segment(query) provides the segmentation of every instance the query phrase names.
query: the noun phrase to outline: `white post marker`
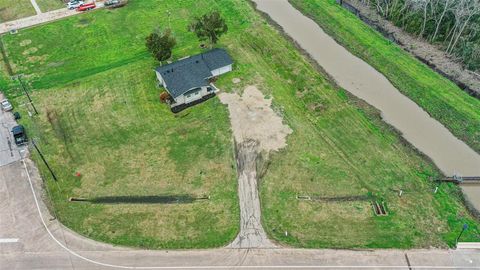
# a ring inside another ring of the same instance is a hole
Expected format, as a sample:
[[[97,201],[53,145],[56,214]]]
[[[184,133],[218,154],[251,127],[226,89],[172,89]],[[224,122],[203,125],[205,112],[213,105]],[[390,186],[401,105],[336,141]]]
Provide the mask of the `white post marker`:
[[[14,243],[18,242],[19,239],[17,238],[0,238],[0,243]]]

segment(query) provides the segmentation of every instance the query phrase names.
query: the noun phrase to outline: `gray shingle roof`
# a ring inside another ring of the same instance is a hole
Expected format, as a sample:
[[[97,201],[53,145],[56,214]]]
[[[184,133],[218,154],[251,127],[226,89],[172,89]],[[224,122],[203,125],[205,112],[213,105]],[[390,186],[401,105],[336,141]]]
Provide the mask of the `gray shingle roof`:
[[[207,52],[189,57],[170,64],[164,65],[156,68],[156,71],[160,73],[167,86],[167,90],[173,98],[175,98],[183,94],[192,88],[206,86],[209,84],[207,78],[211,77],[212,75],[211,71],[225,66],[231,65],[233,61],[225,50],[221,49],[214,49]]]

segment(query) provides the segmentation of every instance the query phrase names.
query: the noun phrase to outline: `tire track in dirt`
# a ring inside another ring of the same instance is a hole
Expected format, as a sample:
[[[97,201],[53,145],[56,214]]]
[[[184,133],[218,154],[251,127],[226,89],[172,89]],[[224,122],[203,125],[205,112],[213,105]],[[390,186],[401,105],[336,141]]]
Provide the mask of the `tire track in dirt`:
[[[218,94],[221,102],[228,105],[233,132],[236,144],[236,153],[238,177],[238,191],[240,206],[241,221],[240,232],[236,239],[227,247],[232,248],[269,248],[275,246],[267,237],[261,223],[261,210],[259,196],[258,192],[257,161],[260,152],[265,152],[276,151],[286,146],[286,137],[293,132],[289,127],[283,124],[282,118],[275,113],[271,107],[272,99],[265,99],[262,93],[254,86],[248,86],[245,90],[242,96],[236,94],[224,93]]]

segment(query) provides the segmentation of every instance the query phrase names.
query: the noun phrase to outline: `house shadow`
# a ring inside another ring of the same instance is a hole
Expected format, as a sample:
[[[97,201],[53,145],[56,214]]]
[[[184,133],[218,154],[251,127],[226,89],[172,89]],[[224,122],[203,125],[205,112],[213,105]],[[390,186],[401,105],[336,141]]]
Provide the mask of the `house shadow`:
[[[94,204],[183,204],[192,203],[197,200],[204,199],[206,198],[197,198],[190,195],[155,195],[151,196],[110,196],[92,198],[87,201]]]

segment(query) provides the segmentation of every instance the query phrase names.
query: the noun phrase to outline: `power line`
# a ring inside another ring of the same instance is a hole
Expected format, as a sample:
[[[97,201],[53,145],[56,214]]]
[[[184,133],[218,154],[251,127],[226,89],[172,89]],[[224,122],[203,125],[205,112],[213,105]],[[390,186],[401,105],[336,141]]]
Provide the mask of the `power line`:
[[[21,85],[24,92],[28,98],[30,103],[34,110],[37,115],[39,114],[35,106],[34,105],[32,100],[28,92],[24,83],[21,79],[21,75],[17,76],[17,78],[19,81]]]
[[[34,140],[32,138],[32,144],[39,154],[40,157],[43,161],[46,166],[50,172],[54,180],[57,181],[57,178],[53,171],[44,157],[42,153],[37,146]]]

